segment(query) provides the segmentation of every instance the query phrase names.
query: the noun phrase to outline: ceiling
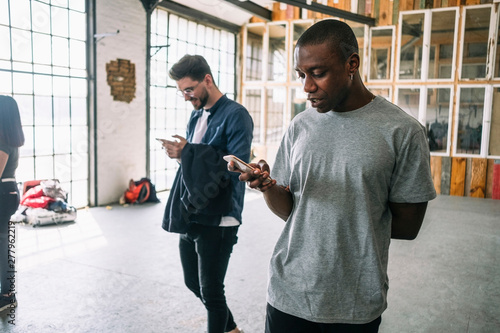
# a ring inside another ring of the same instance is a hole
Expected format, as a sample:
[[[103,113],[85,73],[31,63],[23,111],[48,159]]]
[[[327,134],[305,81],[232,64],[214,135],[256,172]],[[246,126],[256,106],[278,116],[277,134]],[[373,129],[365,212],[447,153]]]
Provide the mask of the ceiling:
[[[158,5],[177,12],[183,14],[214,24],[220,24],[231,30],[235,30],[248,22],[253,15],[267,21],[271,21],[272,7],[275,1],[267,0],[141,0],[147,11],[154,8]],[[341,10],[308,0],[279,0],[278,2],[285,5],[290,5],[333,16],[347,19],[351,21],[367,24],[373,26],[376,21],[372,18]]]
[[[228,1],[224,0],[174,0],[178,3],[205,13],[212,16],[222,19],[237,25],[241,26],[249,22],[250,18],[255,15]],[[252,0],[252,3],[268,9],[272,9],[272,3],[275,1],[267,0]],[[247,1],[240,2],[239,0],[234,1],[242,4]]]

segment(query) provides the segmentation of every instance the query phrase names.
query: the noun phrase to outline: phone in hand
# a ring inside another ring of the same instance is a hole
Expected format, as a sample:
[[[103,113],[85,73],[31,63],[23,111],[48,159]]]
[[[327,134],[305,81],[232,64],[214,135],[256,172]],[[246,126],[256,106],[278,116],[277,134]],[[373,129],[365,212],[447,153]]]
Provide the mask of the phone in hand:
[[[233,155],[227,155],[223,157],[224,160],[228,162],[233,161],[235,165],[236,169],[237,168],[243,172],[250,172],[254,170],[255,168],[251,166],[237,157]],[[265,184],[270,183],[272,179],[269,177],[262,183]]]

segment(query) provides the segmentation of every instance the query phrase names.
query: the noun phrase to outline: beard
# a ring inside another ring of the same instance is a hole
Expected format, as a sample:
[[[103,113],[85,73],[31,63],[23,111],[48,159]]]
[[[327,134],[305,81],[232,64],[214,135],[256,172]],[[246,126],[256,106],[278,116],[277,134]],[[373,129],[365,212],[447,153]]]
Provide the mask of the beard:
[[[199,110],[203,108],[207,103],[209,97],[208,93],[205,88],[203,92],[199,97],[192,97],[190,100],[193,106],[196,110]]]

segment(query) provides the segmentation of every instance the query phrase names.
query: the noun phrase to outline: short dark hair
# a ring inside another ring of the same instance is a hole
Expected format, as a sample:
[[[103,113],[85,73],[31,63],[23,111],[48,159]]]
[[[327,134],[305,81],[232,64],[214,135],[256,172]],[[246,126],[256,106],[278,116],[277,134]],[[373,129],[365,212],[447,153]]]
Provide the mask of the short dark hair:
[[[188,77],[195,81],[201,81],[205,78],[206,74],[211,74],[209,75],[213,77],[210,67],[207,62],[205,58],[199,55],[191,55],[187,54],[181,58],[178,62],[173,65],[169,71],[169,77],[174,80],[178,81],[186,77]]]
[[[0,95],[0,142],[12,147],[19,147],[23,145],[25,140],[24,135],[22,128],[19,110],[18,106],[15,100],[11,96]]]
[[[354,53],[359,53],[358,43],[355,34],[349,25],[341,21],[334,19],[326,19],[316,23],[307,29],[300,37],[297,42],[296,47],[310,45],[319,45],[328,42],[332,52],[338,54],[344,62]]]

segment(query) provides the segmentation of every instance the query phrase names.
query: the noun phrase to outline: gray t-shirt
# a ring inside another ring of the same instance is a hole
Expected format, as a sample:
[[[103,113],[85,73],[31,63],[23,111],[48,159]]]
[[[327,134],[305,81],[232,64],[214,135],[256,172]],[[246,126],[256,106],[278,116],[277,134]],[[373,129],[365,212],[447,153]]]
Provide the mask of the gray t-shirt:
[[[430,171],[429,151],[424,127],[419,122],[380,96],[360,109],[344,113],[330,112],[322,114],[313,109],[308,109],[294,118],[281,143],[271,175],[282,185],[289,185],[294,198],[294,206],[275,247],[270,264],[268,302],[280,311],[315,322],[328,323],[367,323],[379,317],[387,306],[388,279],[387,274],[388,252],[391,234],[391,215],[388,205],[389,201],[399,203],[415,203],[428,201],[436,197]]]

